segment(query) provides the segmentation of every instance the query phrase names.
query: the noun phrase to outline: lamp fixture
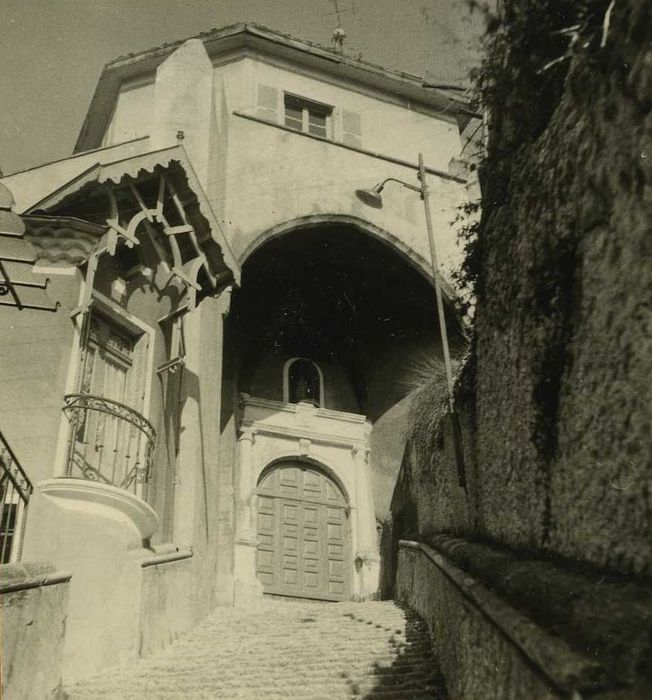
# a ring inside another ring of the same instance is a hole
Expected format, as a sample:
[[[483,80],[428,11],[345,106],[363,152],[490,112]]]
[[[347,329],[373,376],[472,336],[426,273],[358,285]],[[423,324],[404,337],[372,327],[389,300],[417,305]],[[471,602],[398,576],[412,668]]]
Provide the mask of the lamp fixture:
[[[365,204],[374,208],[381,209],[383,205],[381,193],[386,183],[391,181],[396,182],[411,190],[422,193],[422,188],[413,185],[396,178],[390,177],[378,183],[371,189],[359,189],[355,190],[356,197]]]

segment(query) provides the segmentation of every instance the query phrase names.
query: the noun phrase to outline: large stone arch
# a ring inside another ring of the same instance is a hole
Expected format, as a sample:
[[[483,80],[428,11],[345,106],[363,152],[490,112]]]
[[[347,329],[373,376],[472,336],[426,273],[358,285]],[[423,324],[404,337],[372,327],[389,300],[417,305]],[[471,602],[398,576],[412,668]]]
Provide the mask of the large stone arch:
[[[238,262],[241,268],[253,253],[266,243],[285,234],[297,230],[315,228],[327,225],[348,225],[378,240],[395,252],[406,261],[430,283],[434,285],[431,263],[404,243],[399,237],[380,227],[364,219],[346,214],[313,214],[291,219],[262,231],[252,240],[239,257]],[[455,299],[455,294],[451,286],[440,274],[438,280],[446,297],[450,300]]]

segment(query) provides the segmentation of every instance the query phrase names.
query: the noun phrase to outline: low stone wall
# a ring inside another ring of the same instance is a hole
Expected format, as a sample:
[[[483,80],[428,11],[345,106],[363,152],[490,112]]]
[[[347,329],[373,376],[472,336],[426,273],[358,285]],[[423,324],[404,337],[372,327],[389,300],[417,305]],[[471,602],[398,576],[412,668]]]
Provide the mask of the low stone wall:
[[[2,697],[6,700],[32,700],[38,698],[57,697],[60,691],[61,679],[61,666],[68,602],[70,573],[55,570],[54,566],[48,563],[25,562],[25,563],[0,565],[0,602],[2,621]]]
[[[142,588],[140,618],[140,632],[139,655],[146,656],[162,649],[182,634],[190,630],[198,621],[194,603],[194,583],[192,552],[188,549],[171,549],[167,551],[159,551],[141,562],[142,572]]]
[[[652,680],[646,670],[652,635],[652,594],[645,587],[637,588],[619,581],[594,580],[585,572],[565,570],[547,562],[519,560],[505,551],[440,535],[435,546],[403,541],[399,545],[396,585],[396,597],[416,610],[428,623],[434,645],[452,700],[579,698],[583,697],[636,700],[652,696]],[[506,600],[519,602],[518,610]]]

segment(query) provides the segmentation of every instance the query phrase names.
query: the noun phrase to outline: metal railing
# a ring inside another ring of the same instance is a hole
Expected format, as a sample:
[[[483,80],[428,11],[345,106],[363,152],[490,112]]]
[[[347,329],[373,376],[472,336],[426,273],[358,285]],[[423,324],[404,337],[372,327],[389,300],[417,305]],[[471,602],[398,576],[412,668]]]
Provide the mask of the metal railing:
[[[20,550],[22,542],[22,535],[27,505],[33,490],[32,484],[17,459],[6,440],[0,431],[0,492],[1,500],[0,523],[0,563],[6,563],[17,560],[20,556]]]
[[[147,497],[147,487],[151,472],[156,431],[146,418],[125,404],[102,397],[89,394],[71,394],[64,397],[64,412],[68,418],[70,425],[66,476],[77,476],[123,488],[144,499]]]

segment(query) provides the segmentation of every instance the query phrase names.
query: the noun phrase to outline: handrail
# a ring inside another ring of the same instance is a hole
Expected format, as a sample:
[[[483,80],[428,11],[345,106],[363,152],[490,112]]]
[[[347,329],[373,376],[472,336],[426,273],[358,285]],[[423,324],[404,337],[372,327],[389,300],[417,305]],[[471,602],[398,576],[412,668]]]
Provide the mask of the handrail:
[[[80,393],[65,395],[63,410],[70,422],[70,432],[67,471],[67,476],[75,476],[75,467],[79,470],[83,478],[103,482],[126,489],[145,499],[147,484],[150,478],[156,433],[151,423],[137,411],[126,404],[102,396]]]
[[[151,423],[141,414],[126,404],[107,398],[90,394],[78,393],[76,394],[69,394],[64,396],[64,411],[68,409],[84,408],[100,411],[123,418],[136,426],[151,439],[155,440],[155,430]]]
[[[33,489],[31,482],[4,436],[0,431],[0,563],[6,563],[19,558],[26,508]]]
[[[8,476],[14,486],[19,492],[22,499],[26,502],[29,498],[33,491],[33,487],[28,477],[1,431],[0,432],[0,465],[2,473],[1,480],[4,481],[5,474]]]

